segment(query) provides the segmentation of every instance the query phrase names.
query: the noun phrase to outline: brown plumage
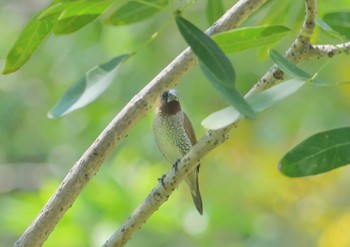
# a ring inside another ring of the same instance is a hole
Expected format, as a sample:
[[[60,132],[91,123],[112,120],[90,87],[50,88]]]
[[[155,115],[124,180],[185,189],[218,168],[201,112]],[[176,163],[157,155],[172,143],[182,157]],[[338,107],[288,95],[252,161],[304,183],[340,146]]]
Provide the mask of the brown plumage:
[[[172,165],[176,163],[177,160],[182,158],[192,147],[197,142],[194,130],[190,121],[186,114],[182,111],[176,92],[174,89],[168,91],[164,91],[159,98],[157,104],[155,117],[153,123],[153,131],[158,147],[164,156]],[[188,185],[189,186],[194,203],[199,213],[203,214],[203,207],[198,182],[199,163],[197,168],[190,172],[185,180]]]

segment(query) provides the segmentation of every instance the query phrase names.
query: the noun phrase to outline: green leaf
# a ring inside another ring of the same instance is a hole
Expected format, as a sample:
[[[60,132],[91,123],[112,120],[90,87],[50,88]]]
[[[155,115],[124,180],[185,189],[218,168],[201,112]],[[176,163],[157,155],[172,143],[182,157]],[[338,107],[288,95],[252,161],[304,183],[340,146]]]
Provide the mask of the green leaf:
[[[225,12],[224,9],[223,5],[222,0],[207,0],[206,13],[209,24],[212,24],[220,18],[224,13]]]
[[[213,40],[199,29],[191,23],[182,17],[178,15],[175,18],[178,27],[182,35],[200,61],[214,74],[216,78],[226,85],[229,86],[233,85],[235,81],[235,72],[230,61]]]
[[[234,86],[235,78],[235,72],[229,60],[212,39],[191,23],[182,17],[177,15],[175,18],[178,27],[182,35],[200,61],[200,66],[204,74],[208,79],[212,85],[224,99],[238,110],[245,116],[252,119],[256,116],[253,110]]]
[[[54,14],[60,14],[59,20],[68,19],[72,17],[88,15],[88,16],[95,15],[99,15],[103,13],[107,8],[111,6],[114,2],[113,0],[101,0],[97,1],[85,0],[77,1],[59,2],[50,6],[44,10],[42,12],[39,16],[39,19],[44,19]]]
[[[333,37],[341,41],[342,42],[344,42],[344,39],[342,35],[336,31],[331,28],[327,23],[322,20],[318,18],[316,18],[316,23],[324,32],[332,37]]]
[[[138,22],[143,20],[157,13],[167,6],[170,0],[149,0],[147,1],[131,1],[122,6],[113,13],[107,18],[105,20],[105,24],[116,25],[126,25]]]
[[[72,33],[78,30],[93,21],[101,14],[105,12],[114,2],[110,0],[101,0],[99,1],[82,1],[64,2],[60,2],[53,5],[49,7],[42,12],[39,17],[40,19],[44,19],[54,14],[60,14],[59,20],[54,28],[54,34],[67,34]]]
[[[51,110],[47,115],[51,118],[56,118],[61,117],[73,111],[81,108],[87,105],[93,101],[103,93],[110,85],[115,77],[120,64],[126,60],[130,56],[126,54],[114,58],[107,62],[101,65],[95,67],[86,72],[85,76],[72,85],[73,86],[68,89],[61,98]]]
[[[341,34],[346,36],[346,38],[350,39],[350,12],[347,12],[343,11],[342,12],[338,12],[326,13],[328,14],[324,15],[323,20],[334,30]]]
[[[248,118],[253,119],[255,118],[255,113],[254,111],[237,89],[236,89],[233,84],[232,86],[228,86],[225,84],[220,83],[218,79],[202,62],[200,62],[200,66],[204,74],[207,78],[213,87],[218,93],[226,102],[234,107],[237,111],[241,113]]]
[[[259,27],[247,27],[233,30],[215,35],[212,38],[219,46],[225,53],[233,53],[243,51],[248,49],[270,45],[275,43],[279,41],[289,33],[290,33],[290,29],[284,26],[261,26]]]
[[[55,25],[53,30],[56,35],[61,35],[73,33],[85,26],[96,19],[99,15],[82,15],[84,16],[79,16],[66,18],[58,21],[59,22]]]
[[[58,15],[52,15],[44,20],[39,20],[38,16],[34,16],[27,25],[21,33],[18,38],[13,45],[8,55],[7,56],[5,68],[2,72],[4,74],[8,74],[14,72],[24,65],[29,59],[33,53],[38,47],[50,34],[53,28],[57,21]]]
[[[288,152],[281,160],[279,166],[280,171],[285,175],[291,177],[300,177],[318,174],[346,165],[350,163],[350,127],[346,127],[344,128],[340,128],[318,133],[308,138]]]
[[[256,113],[260,112],[274,105],[283,99],[294,93],[300,89],[306,82],[302,80],[291,79],[275,86],[262,92],[254,94],[247,98],[248,102]],[[241,114],[233,107],[229,107],[211,114],[202,121],[202,126],[207,129],[212,130],[217,130],[226,127],[231,124],[235,122],[241,118]]]
[[[272,49],[270,49],[269,52],[271,58],[280,68],[283,71],[290,76],[294,78],[306,80],[310,80],[312,77],[312,76],[292,63],[286,58],[282,55],[276,51]]]

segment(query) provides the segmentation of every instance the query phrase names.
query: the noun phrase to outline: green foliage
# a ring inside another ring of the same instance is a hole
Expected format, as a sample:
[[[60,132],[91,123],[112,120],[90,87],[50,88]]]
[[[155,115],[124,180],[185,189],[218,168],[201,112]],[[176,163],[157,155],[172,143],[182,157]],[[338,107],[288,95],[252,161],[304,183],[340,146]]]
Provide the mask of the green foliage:
[[[206,11],[206,12],[208,23],[212,24],[217,20],[223,15],[225,11],[223,5],[222,0],[207,0]]]
[[[347,164],[344,148],[348,131],[340,132],[337,138],[334,134],[339,126],[349,126],[349,87],[317,87],[321,85],[339,85],[341,81],[349,81],[349,58],[346,54],[329,59],[311,60],[299,65],[306,74],[301,74],[280,55],[274,60],[268,58],[266,46],[283,52],[296,36],[304,17],[304,1],[270,1],[239,29],[212,38],[234,63],[236,93],[246,91],[267,71],[273,60],[292,79],[246,99],[255,112],[265,111],[254,121],[241,121],[238,129],[230,133],[230,140],[203,159],[200,176],[201,190],[204,202],[204,217],[197,217],[185,186],[181,186],[133,238],[128,245],[133,246],[257,246],[350,246],[347,227],[350,223],[350,201],[345,188],[350,186],[346,167],[318,176],[300,179],[290,179],[279,174],[275,165],[285,151],[300,141],[303,149],[297,156],[310,162],[299,166],[281,162],[282,166],[294,176],[302,176],[329,170]],[[0,246],[12,246],[47,201],[76,161],[120,109],[185,47],[172,20],[172,12],[179,7],[174,1],[155,1],[57,0],[27,22],[40,7],[37,1],[0,1],[1,38],[0,51],[9,51],[3,72],[7,74],[18,70],[31,58],[30,62],[14,75],[0,77],[0,209]],[[110,157],[50,236],[44,246],[100,246],[133,211],[157,183],[157,178],[170,168],[157,151],[151,130],[152,114],[148,114],[145,119],[135,126],[123,143]],[[225,102],[214,96],[211,86],[203,82],[203,75],[195,69],[178,84],[182,105],[191,119],[199,138],[206,133],[199,123],[207,115],[225,107]],[[312,38],[313,44],[335,44],[345,39],[347,20],[338,21],[345,16],[329,15],[348,8],[348,0],[319,2],[320,29]],[[205,23],[215,21],[222,12],[221,6],[230,7],[233,1],[187,1],[183,10],[195,26],[208,27]],[[48,120],[45,116],[49,108],[65,92],[74,92],[61,103],[71,109],[79,96],[88,104],[103,90],[107,83],[112,83],[97,102],[57,121]],[[84,91],[88,83],[86,71],[95,66],[96,70],[102,72],[96,64],[114,57],[110,62],[111,67],[99,75],[110,77],[118,69],[115,83],[93,79],[98,90]],[[210,115],[210,128],[216,129],[234,121],[242,114],[230,106],[224,113]],[[322,134],[310,144],[302,142],[309,134],[327,130],[334,136],[332,144]],[[115,64],[118,54],[123,54],[140,50],[128,63]],[[305,71],[318,71],[318,77],[328,83],[314,83],[311,73]],[[46,38],[51,34],[74,34],[63,37]],[[118,20],[114,26],[105,26],[112,17]],[[312,154],[313,146],[322,151],[322,155]],[[211,67],[202,69],[211,78]],[[80,85],[68,83],[81,77]],[[121,10],[136,3],[138,7]],[[79,88],[83,89],[80,96],[75,95]],[[147,43],[156,32],[157,38]]]
[[[333,169],[350,164],[350,158],[349,152],[350,144],[350,127],[345,127],[322,132],[314,135],[308,138],[289,151],[282,159],[279,167],[282,173],[291,177],[299,177],[313,175],[326,172]]]
[[[262,111],[272,106],[288,96],[294,93],[302,87],[306,81],[293,79],[288,81],[284,82],[265,91],[254,94],[247,98],[248,103],[252,106],[253,110],[257,113]],[[217,130],[226,127],[240,119],[241,115],[234,107],[229,107],[211,114],[202,121],[203,127],[210,130]]]
[[[39,20],[38,15],[30,21],[19,36],[17,40],[13,45],[7,57],[5,67],[3,71],[3,74],[11,73],[17,70],[25,64],[29,59],[33,53],[37,48],[49,35],[57,22],[58,15],[52,15],[44,20]]]
[[[200,65],[204,74],[208,79],[212,85],[220,94],[224,99],[244,115],[249,118],[254,118],[255,115],[253,110],[234,86],[235,78],[235,72],[230,61],[212,39],[191,23],[182,17],[178,15],[175,18],[179,29],[182,35],[190,46],[193,51],[200,60]]]
[[[261,47],[271,45],[279,41],[288,34],[290,33],[290,29],[284,26],[279,26],[274,26],[247,27],[245,27],[217,34],[212,37],[212,38],[226,54],[232,53],[239,52],[257,47]]]
[[[157,13],[163,8],[167,6],[169,2],[168,0],[150,0],[148,1],[140,1],[142,2],[135,1],[131,1],[122,6],[118,9],[112,14],[105,19],[105,24],[118,25],[126,25],[138,22],[152,16]]]
[[[68,89],[57,103],[49,113],[48,116],[51,118],[56,118],[61,117],[73,111],[83,107],[89,104],[101,95],[110,86],[116,75],[119,67],[130,55],[122,55],[114,58],[107,62],[103,64],[93,68],[86,72],[85,76],[76,82]]]
[[[343,35],[348,39],[350,39],[350,12],[348,11],[343,11],[341,12],[332,12],[328,13],[323,16],[323,20],[334,30]]]

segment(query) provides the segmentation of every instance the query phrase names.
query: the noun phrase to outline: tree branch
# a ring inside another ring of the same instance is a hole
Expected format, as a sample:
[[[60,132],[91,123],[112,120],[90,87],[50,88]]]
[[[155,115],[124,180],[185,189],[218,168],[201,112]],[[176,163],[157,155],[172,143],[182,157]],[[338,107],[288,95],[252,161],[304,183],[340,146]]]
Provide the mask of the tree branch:
[[[310,39],[314,31],[316,25],[317,9],[317,0],[306,0],[305,3],[305,16],[303,24],[299,32],[298,36],[290,47],[286,52],[285,55],[291,62],[296,63],[308,59],[308,51],[311,47],[310,43]],[[282,81],[284,77],[284,72],[279,69],[277,65],[273,65],[259,81],[255,85],[248,93],[246,96],[248,96],[252,94],[269,88]]]
[[[126,136],[130,128],[145,116],[151,109],[157,96],[164,90],[174,87],[181,77],[185,75],[188,70],[194,66],[196,62],[190,49],[186,49],[135,96],[131,100],[103,131],[94,142],[76,163],[38,215],[15,244],[14,246],[40,246],[43,244],[65,213],[72,205],[75,200],[102,165],[103,162],[110,153]],[[268,0],[240,0],[231,9],[210,28],[206,31],[209,35],[228,30],[238,26]]]

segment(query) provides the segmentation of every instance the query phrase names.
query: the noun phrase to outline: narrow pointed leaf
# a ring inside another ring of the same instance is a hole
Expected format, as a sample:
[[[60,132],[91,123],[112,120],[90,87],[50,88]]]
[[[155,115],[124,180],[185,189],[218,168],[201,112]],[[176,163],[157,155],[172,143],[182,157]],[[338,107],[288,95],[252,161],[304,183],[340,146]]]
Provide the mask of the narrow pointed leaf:
[[[18,38],[15,42],[6,58],[6,64],[4,69],[2,73],[7,74],[14,72],[26,63],[33,53],[38,47],[50,34],[53,28],[57,21],[58,15],[53,15],[48,18],[44,20],[39,20],[38,16],[34,16],[27,25],[21,33]]]
[[[111,25],[126,25],[138,22],[143,20],[157,13],[167,6],[170,0],[149,0],[143,2],[131,1],[122,6],[107,18],[106,18],[104,22]]]
[[[220,83],[218,78],[202,63],[200,61],[200,66],[204,74],[207,78],[213,87],[224,100],[229,104],[235,108],[239,112],[248,118],[253,119],[255,118],[255,113],[251,106],[250,105],[233,85],[232,86],[228,86],[225,84]]]
[[[299,90],[305,83],[305,81],[292,79],[281,83],[271,88],[259,93],[254,94],[247,98],[247,101],[251,106],[256,113],[260,112],[272,106],[280,101],[285,98]],[[231,124],[235,122],[241,118],[241,114],[236,109],[232,107],[226,108],[211,114],[202,121],[202,126],[207,129],[212,130],[217,130],[226,127]]]
[[[194,25],[182,17],[178,15],[175,18],[178,27],[182,35],[186,41],[190,46],[194,53],[198,58],[211,72],[217,78],[225,85],[230,86],[234,84],[235,80],[235,72],[230,61],[213,40]]]
[[[299,79],[308,80],[312,78],[312,76],[292,63],[286,58],[282,55],[276,51],[272,49],[270,49],[269,52],[271,58],[280,68],[282,70],[291,77]]]
[[[224,9],[223,5],[222,0],[207,0],[206,13],[209,24],[212,24],[220,18],[224,13],[225,12]]]
[[[340,128],[327,131],[316,134],[308,138],[295,147],[284,156],[280,162],[279,167],[280,170],[284,175],[292,177],[300,177],[318,174],[326,172],[339,167],[344,166],[350,163],[350,127],[346,127],[344,128]]]
[[[242,51],[253,48],[271,45],[279,41],[288,34],[290,33],[290,29],[284,26],[261,26],[259,27],[247,27],[233,30],[221,33],[213,36],[212,38],[219,46],[225,53],[233,53]]]
[[[54,27],[53,32],[57,35],[61,35],[73,33],[90,23],[96,19],[99,15],[81,15],[83,16],[78,16],[66,18],[58,21],[56,25]]]
[[[67,90],[61,98],[51,110],[47,115],[51,118],[56,118],[61,117],[73,111],[81,108],[87,105],[93,101],[98,97],[109,87],[116,75],[118,69],[121,63],[125,61],[129,56],[128,54],[116,57],[105,63],[101,65],[95,67],[90,70],[86,73],[84,77],[79,80],[71,87]]]

